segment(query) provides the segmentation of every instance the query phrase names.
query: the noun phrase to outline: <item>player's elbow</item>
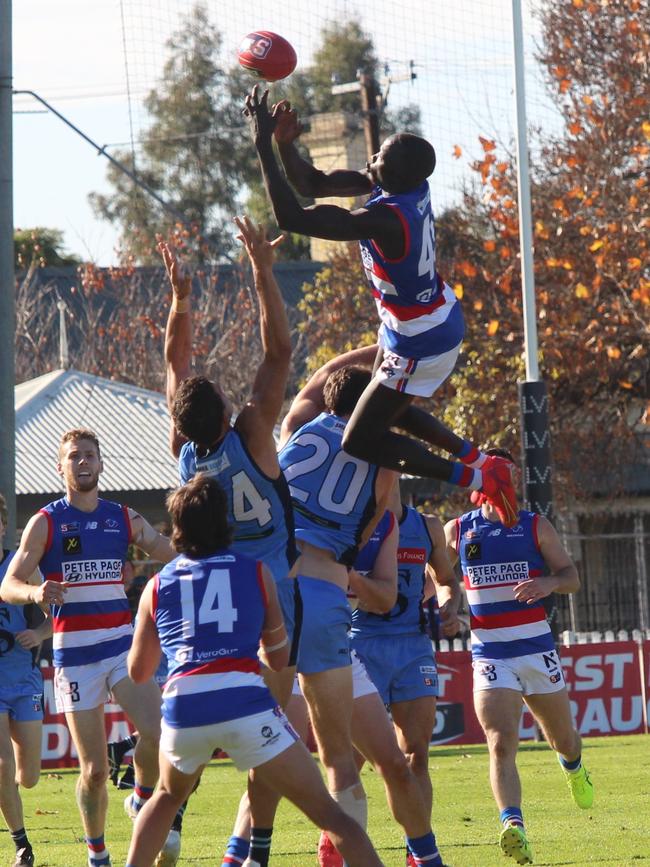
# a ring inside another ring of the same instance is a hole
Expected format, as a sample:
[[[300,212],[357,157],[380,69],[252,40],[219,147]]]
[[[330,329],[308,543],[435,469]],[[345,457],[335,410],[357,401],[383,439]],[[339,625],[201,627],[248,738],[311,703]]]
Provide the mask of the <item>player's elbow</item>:
[[[266,654],[266,663],[271,670],[278,672],[287,667],[289,663],[289,647],[288,644],[282,648]]]
[[[397,589],[390,588],[383,592],[379,601],[378,609],[381,614],[389,613],[395,605],[397,601]]]
[[[147,667],[141,659],[137,656],[129,653],[127,660],[127,669],[129,677],[134,683],[139,684],[145,683],[151,677],[151,673],[147,671]]]

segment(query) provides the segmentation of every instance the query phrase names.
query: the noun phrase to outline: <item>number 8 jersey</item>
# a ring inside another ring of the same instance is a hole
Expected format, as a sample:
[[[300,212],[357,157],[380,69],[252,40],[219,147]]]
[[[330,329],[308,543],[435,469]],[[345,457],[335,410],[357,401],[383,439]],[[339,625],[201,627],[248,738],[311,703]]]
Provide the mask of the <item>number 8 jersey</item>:
[[[418,188],[406,193],[389,195],[377,186],[364,208],[390,207],[402,222],[406,248],[399,259],[388,259],[376,242],[370,239],[360,241],[362,261],[377,307],[381,323],[378,336],[381,347],[405,358],[419,359],[440,355],[453,349],[463,340],[464,330],[462,311],[454,293],[435,270],[435,228],[428,182],[424,181]]]
[[[280,465],[288,482],[293,506],[296,538],[323,549],[332,551],[340,562],[349,565],[353,564],[363,531],[376,511],[375,484],[379,467],[350,456],[342,448],[341,443],[346,424],[343,418],[324,412],[294,432],[279,454]]]

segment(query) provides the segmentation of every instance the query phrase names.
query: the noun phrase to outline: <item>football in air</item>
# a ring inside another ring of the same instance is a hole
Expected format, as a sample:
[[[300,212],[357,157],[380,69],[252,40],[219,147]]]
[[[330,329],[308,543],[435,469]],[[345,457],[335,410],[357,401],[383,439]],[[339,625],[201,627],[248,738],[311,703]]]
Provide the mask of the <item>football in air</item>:
[[[248,34],[241,42],[238,53],[238,59],[241,66],[249,70],[261,79],[270,82],[277,81],[285,78],[292,73],[296,66],[297,60],[296,52],[291,44],[283,37],[270,31],[260,30]]]

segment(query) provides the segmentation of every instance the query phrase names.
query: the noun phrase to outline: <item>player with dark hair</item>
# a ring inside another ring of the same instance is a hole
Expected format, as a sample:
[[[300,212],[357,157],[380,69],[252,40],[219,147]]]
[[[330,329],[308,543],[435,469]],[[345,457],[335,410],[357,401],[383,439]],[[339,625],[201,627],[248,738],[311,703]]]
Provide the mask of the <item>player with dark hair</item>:
[[[273,433],[284,399],[291,354],[291,340],[284,302],[273,273],[274,250],[282,238],[268,241],[262,228],[254,226],[246,216],[235,220],[239,229],[239,237],[250,258],[260,310],[260,327],[263,355],[251,386],[251,396],[232,423],[233,407],[220,384],[203,376],[192,376],[191,275],[182,268],[171,248],[163,242],[159,245],[173,293],[165,337],[166,384],[167,400],[173,423],[170,432],[170,448],[179,459],[180,483],[188,482],[197,472],[208,473],[217,479],[227,494],[234,549],[265,562],[278,583],[285,579],[295,556],[291,507],[287,486],[279,466]]]
[[[201,474],[169,496],[168,505],[173,524],[172,541],[179,555],[148,584],[141,598],[133,646],[129,656],[129,673],[138,683],[149,679],[155,670],[162,649],[169,663],[169,678],[163,692],[163,717],[161,741],[161,779],[153,797],[137,817],[126,867],[150,867],[178,809],[217,746],[224,748],[241,771],[253,768],[263,783],[287,797],[318,825],[324,822],[351,867],[380,867],[380,862],[364,832],[329,797],[317,767],[261,678],[258,648],[266,665],[276,670],[286,667],[289,656],[287,637],[273,579],[265,565],[231,549],[227,497],[214,479]]]
[[[367,802],[354,760],[351,738],[352,678],[349,635],[351,612],[347,598],[348,572],[358,549],[384,510],[383,503],[388,496],[393,474],[346,454],[340,446],[348,415],[370,378],[369,370],[344,363],[368,355],[366,350],[337,359],[315,373],[294,400],[282,424],[280,462],[291,491],[299,557],[293,568],[296,603],[295,611],[284,612],[290,636],[300,626],[297,666],[301,687],[310,709],[310,715],[330,791],[342,808],[365,828],[367,813]],[[252,828],[251,855],[265,865],[271,840],[265,843],[266,851],[256,845],[256,828]],[[267,797],[266,826],[269,837],[276,805],[272,796]]]
[[[137,685],[127,676],[126,659],[133,633],[129,604],[124,591],[122,571],[131,542],[144,550],[154,559],[165,563],[175,555],[168,540],[155,531],[140,515],[127,507],[98,498],[98,485],[103,466],[97,436],[86,428],[67,431],[61,439],[57,469],[65,485],[65,497],[47,505],[31,518],[1,586],[2,597],[13,604],[51,605],[54,633],[55,698],[58,712],[63,712],[79,757],[80,772],[77,784],[77,799],[87,844],[89,867],[106,867],[111,861],[104,840],[107,800],[106,780],[109,774],[104,719],[104,705],[111,693],[135,724],[140,736],[134,755],[136,781],[133,795],[128,795],[127,811],[134,815],[151,795],[158,775],[158,747],[160,728],[160,692],[152,680]],[[29,582],[38,566],[46,579],[36,587]]]
[[[465,332],[461,309],[454,293],[436,271],[434,221],[427,178],[435,168],[435,152],[430,143],[416,135],[401,133],[388,138],[363,171],[337,170],[325,174],[301,158],[294,144],[301,130],[295,113],[285,101],[268,111],[268,91],[260,99],[257,86],[245,100],[266,187],[279,227],[304,235],[342,241],[359,240],[364,267],[376,302],[381,322],[375,373],[350,419],[342,444],[347,452],[370,463],[418,476],[429,477],[483,492],[494,503],[507,526],[516,521],[516,497],[507,468],[502,460],[487,456],[430,415],[412,405],[416,396],[432,396],[453,370]],[[363,207],[352,211],[333,205],[301,206],[277,164],[272,143],[274,133],[288,178],[301,195],[313,198],[332,196],[370,196]],[[449,462],[432,453],[418,439],[448,451],[457,460]],[[392,426],[408,431],[411,438],[391,431]]]
[[[581,759],[581,738],[574,725],[564,677],[549,624],[546,619],[543,601],[550,593],[576,593],[580,586],[577,570],[550,522],[543,516],[521,509],[515,527],[504,527],[494,507],[477,493],[472,500],[479,507],[446,524],[445,531],[450,558],[460,561],[469,606],[474,680],[474,708],[487,740],[490,759],[490,780],[502,823],[500,845],[503,852],[522,864],[532,863],[532,853],[525,831],[521,807],[521,786],[516,765],[520,721],[523,701],[541,728],[549,745],[555,750],[575,804],[586,810],[593,804],[593,786]],[[513,472],[514,464],[508,451],[490,450],[508,461]]]
[[[43,682],[38,663],[38,650],[41,642],[52,635],[52,617],[45,618],[39,607],[33,604],[23,605],[10,605],[0,595],[0,810],[5,820],[16,850],[13,867],[34,867],[34,854],[25,830],[23,810],[19,787],[32,788],[39,780],[41,761],[41,745],[43,710]],[[2,547],[8,518],[6,499],[0,493],[0,582],[11,562],[14,553]],[[38,585],[41,581],[41,575],[36,571],[30,579],[31,584]]]

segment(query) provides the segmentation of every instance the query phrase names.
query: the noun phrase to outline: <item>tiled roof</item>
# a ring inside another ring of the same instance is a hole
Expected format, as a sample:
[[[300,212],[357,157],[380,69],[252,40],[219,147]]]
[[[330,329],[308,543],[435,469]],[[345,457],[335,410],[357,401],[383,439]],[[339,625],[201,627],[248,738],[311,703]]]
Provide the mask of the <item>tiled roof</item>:
[[[134,386],[112,381],[71,369],[55,371],[15,386],[16,429],[16,491],[18,495],[44,493],[62,490],[61,479],[56,471],[57,450],[60,437],[66,430],[76,427],[89,427],[98,435],[104,464],[99,486],[105,490],[155,490],[173,488],[178,482],[176,463],[169,451],[168,442],[169,417],[164,395]]]

